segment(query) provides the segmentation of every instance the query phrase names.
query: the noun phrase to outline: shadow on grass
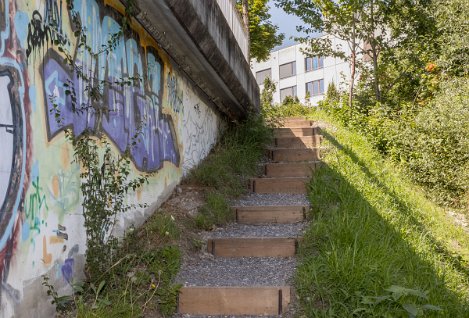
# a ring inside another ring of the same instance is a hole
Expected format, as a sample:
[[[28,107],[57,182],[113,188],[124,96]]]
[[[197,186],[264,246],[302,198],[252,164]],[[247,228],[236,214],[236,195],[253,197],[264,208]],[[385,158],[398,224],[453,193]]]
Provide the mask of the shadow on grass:
[[[296,278],[296,285],[306,316],[349,317],[353,316],[404,317],[409,313],[405,309],[409,303],[415,305],[423,317],[441,316],[446,317],[467,317],[469,308],[463,292],[457,286],[467,286],[469,271],[461,258],[453,255],[413,214],[412,208],[382,181],[380,177],[371,172],[364,161],[351,149],[343,145],[327,132],[322,131],[324,138],[340,151],[353,164],[350,168],[361,172],[366,176],[366,180],[356,180],[349,182],[342,173],[333,167],[324,164],[316,173],[310,184],[310,197],[313,208],[313,222],[305,237],[300,253],[301,261]],[[376,300],[375,304],[365,301],[368,296],[377,297],[389,294],[386,289],[393,285],[428,292],[428,299],[415,297],[410,295],[397,299]],[[379,212],[351,182],[369,183],[369,191],[378,191],[381,195],[390,198],[390,202],[383,202]],[[385,213],[398,214],[398,224],[392,224],[381,215]],[[439,306],[443,311],[426,310],[423,306],[429,304]]]
[[[405,214],[409,219],[410,223],[418,227],[418,230],[425,234],[425,235],[433,247],[434,252],[439,254],[448,262],[458,270],[458,271],[469,279],[469,265],[464,263],[464,261],[461,256],[455,256],[440,242],[433,236],[431,232],[427,230],[424,224],[423,224],[413,216],[408,205],[402,200],[399,197],[395,192],[384,184],[377,175],[373,174],[362,160],[360,160],[356,153],[348,147],[342,145],[331,135],[323,131],[322,133],[325,139],[327,140],[338,149],[342,151],[356,164],[367,177],[389,196],[390,196],[397,205],[397,209]]]

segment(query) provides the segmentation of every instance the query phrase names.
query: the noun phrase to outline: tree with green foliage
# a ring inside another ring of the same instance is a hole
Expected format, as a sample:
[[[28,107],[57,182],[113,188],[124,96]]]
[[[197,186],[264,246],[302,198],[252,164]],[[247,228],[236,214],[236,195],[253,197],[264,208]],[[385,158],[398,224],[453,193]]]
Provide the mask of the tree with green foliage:
[[[245,26],[249,31],[250,51],[250,58],[254,58],[258,61],[264,61],[268,59],[271,50],[276,46],[281,44],[284,38],[284,34],[278,32],[278,26],[274,25],[270,20],[271,16],[269,12],[269,7],[267,4],[268,0],[237,0],[238,10],[241,12]]]
[[[342,59],[350,63],[351,73],[349,80],[349,103],[352,104],[355,79],[355,71],[357,63],[358,44],[359,38],[356,26],[357,13],[359,8],[358,2],[354,1],[343,1],[339,2],[331,0],[321,1],[278,0],[276,5],[282,8],[286,12],[298,16],[305,24],[297,26],[297,30],[305,34],[305,36],[295,38],[296,41],[307,44],[307,48],[303,52],[310,56],[331,56]],[[343,50],[345,49],[340,46],[332,44],[332,36],[346,42],[351,53],[348,57]],[[327,36],[319,37],[315,36],[318,32]]]
[[[393,0],[389,1],[377,0],[347,0],[337,1],[333,0],[311,1],[289,0],[277,0],[276,5],[283,8],[287,13],[297,15],[305,24],[297,27],[297,29],[307,35],[295,39],[309,45],[305,51],[308,55],[320,55],[337,57],[349,62],[351,69],[349,88],[349,105],[352,105],[354,91],[355,69],[359,68],[362,75],[367,73],[367,79],[373,90],[375,101],[381,102],[383,98],[383,84],[380,80],[385,76],[381,64],[383,55],[388,55],[396,48],[401,48],[403,43],[415,42],[424,33],[425,27],[429,25],[425,9],[427,5],[425,1]],[[343,48],[333,43],[334,37],[347,43],[351,55],[346,55]],[[315,36],[318,32],[325,36],[319,37]],[[363,56],[362,60],[356,57]]]

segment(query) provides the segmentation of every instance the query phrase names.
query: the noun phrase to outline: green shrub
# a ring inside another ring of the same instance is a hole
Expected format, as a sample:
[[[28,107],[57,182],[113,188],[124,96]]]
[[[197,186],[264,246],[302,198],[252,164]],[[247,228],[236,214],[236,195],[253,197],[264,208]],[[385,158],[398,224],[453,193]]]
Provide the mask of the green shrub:
[[[278,127],[282,125],[282,119],[290,117],[313,117],[316,111],[316,107],[310,106],[306,106],[296,101],[288,101],[286,98],[287,103],[276,105],[264,105],[262,111],[267,123],[268,123],[273,127]]]
[[[406,169],[413,180],[430,190],[435,201],[455,207],[468,207],[469,163],[469,78],[461,78],[445,81],[434,98],[428,105],[420,106],[414,103],[402,102],[398,111],[388,105],[380,103],[371,104],[371,100],[363,96],[356,99],[351,110],[343,98],[338,101],[336,96],[326,99],[320,103],[319,107],[344,125],[351,127],[364,134],[370,143],[382,154],[389,157],[398,162]]]
[[[422,109],[416,116],[414,122],[402,127],[399,137],[400,142],[401,158],[405,167],[416,181],[434,191],[436,199],[441,203],[447,203],[458,206],[468,204],[467,199],[469,183],[469,79],[463,78],[443,83],[441,90],[429,107]]]
[[[202,185],[215,188],[221,193],[232,196],[239,196],[247,191],[247,178],[255,174],[258,168],[257,164],[265,153],[265,147],[270,141],[272,137],[272,132],[265,124],[261,116],[256,116],[252,115],[244,122],[235,127],[229,129],[224,135],[219,143],[205,161],[200,164],[198,168],[192,171],[188,179],[189,182],[193,181]]]

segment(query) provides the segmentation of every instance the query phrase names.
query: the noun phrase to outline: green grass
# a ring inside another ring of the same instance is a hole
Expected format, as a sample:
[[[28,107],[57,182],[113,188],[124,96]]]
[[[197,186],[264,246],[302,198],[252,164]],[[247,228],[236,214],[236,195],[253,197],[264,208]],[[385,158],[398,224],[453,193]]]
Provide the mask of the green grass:
[[[410,183],[407,177],[391,163],[383,159],[362,136],[344,129],[336,125],[337,129],[325,131],[325,145],[332,148],[324,160],[326,165],[316,172],[309,186],[309,197],[312,203],[311,225],[300,248],[300,264],[297,271],[295,283],[300,300],[301,316],[310,317],[469,317],[469,237],[443,210],[427,199],[421,189]]]
[[[265,146],[271,141],[272,135],[272,130],[267,127],[261,116],[251,116],[244,122],[227,130],[221,140],[214,149],[207,159],[202,162],[197,169],[193,170],[185,182],[198,184],[211,188],[206,195],[206,202],[201,208],[195,219],[195,224],[199,229],[209,230],[215,225],[222,225],[232,220],[233,216],[229,208],[228,199],[239,196],[247,192],[248,179],[257,174],[259,168],[258,163],[265,153]]]
[[[144,228],[147,233],[151,235],[157,235],[163,242],[177,240],[180,238],[180,230],[175,222],[174,218],[171,216],[157,211],[154,216],[150,219],[148,221]]]
[[[223,224],[228,221],[233,220],[234,216],[226,199],[225,195],[219,193],[215,191],[209,192],[206,196],[206,201],[204,205],[199,209],[198,213],[195,218],[195,223],[198,228],[206,230],[211,230],[214,225],[218,226]]]
[[[177,213],[172,214],[162,208],[154,213],[140,229],[130,230],[110,259],[111,266],[90,281],[76,284],[74,296],[59,297],[46,276],[45,285],[60,311],[65,311],[62,316],[83,318],[94,317],[168,317],[173,315],[177,307],[177,298],[180,286],[173,283],[181,264],[182,252],[180,246],[186,252],[200,251],[204,243],[194,231],[194,225],[200,229],[210,230],[215,225],[222,225],[233,219],[234,216],[227,201],[246,192],[248,178],[256,174],[258,170],[258,163],[265,152],[265,145],[272,139],[272,130],[267,127],[261,116],[251,116],[244,122],[228,129],[207,159],[198,167],[194,169],[186,182],[207,187],[204,204],[194,219]]]
[[[95,278],[93,282],[85,282],[77,292],[73,300],[74,304],[66,316],[71,316],[83,318],[94,317],[128,317],[155,316],[157,312],[165,317],[171,316],[177,309],[177,297],[180,285],[172,283],[178,272],[181,264],[182,255],[179,247],[175,245],[181,237],[181,232],[173,217],[159,209],[138,231],[129,231],[128,235],[123,239],[111,267],[99,277]]]

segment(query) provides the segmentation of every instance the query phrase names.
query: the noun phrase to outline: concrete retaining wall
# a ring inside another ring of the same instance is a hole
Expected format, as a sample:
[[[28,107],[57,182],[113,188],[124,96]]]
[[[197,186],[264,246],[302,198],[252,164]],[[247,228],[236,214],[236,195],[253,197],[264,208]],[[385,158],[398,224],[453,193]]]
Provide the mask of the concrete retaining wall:
[[[120,216],[117,230],[121,233],[131,225],[140,225],[169,195],[184,175],[207,155],[225,125],[223,111],[209,94],[214,93],[190,76],[171,54],[181,49],[164,47],[141,24],[133,23],[131,34],[121,35],[117,47],[109,54],[94,58],[80,51],[70,23],[71,11],[64,0],[0,0],[0,279],[0,317],[51,317],[54,312],[41,285],[41,275],[48,274],[60,293],[70,289],[70,281],[81,276],[84,262],[85,238],[81,205],[79,166],[73,163],[73,149],[64,137],[64,127],[72,128],[77,134],[88,128],[94,128],[104,133],[111,142],[116,154],[124,151],[139,124],[143,123],[143,137],[132,152],[132,175],[153,171],[149,185],[127,198],[128,203],[146,203],[150,208],[130,211]],[[125,76],[140,76],[143,80],[128,87],[112,87],[103,91],[102,106],[107,105],[112,112],[100,118],[91,110],[82,114],[73,113],[63,84],[69,81],[75,84],[79,104],[88,102],[82,83],[69,71],[55,42],[59,42],[71,53],[75,62],[102,80],[112,81]],[[88,45],[97,52],[119,28],[124,6],[117,0],[73,0],[73,5],[87,31]],[[58,125],[54,118],[50,96],[54,96],[63,117],[63,126]],[[241,107],[236,118],[244,116],[246,111]],[[232,96],[240,96],[238,92],[231,92]],[[237,103],[247,105],[247,99]],[[225,82],[218,76],[217,81]]]

